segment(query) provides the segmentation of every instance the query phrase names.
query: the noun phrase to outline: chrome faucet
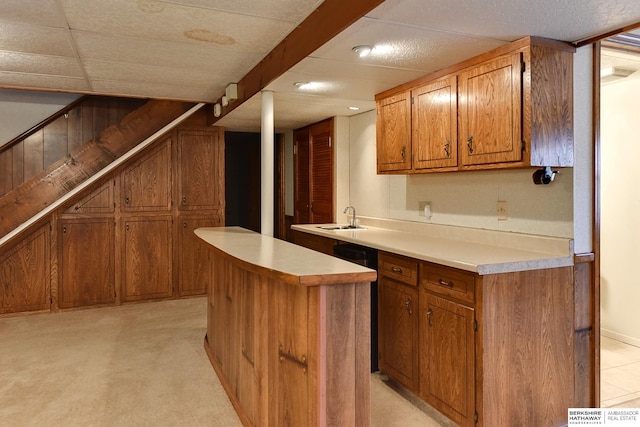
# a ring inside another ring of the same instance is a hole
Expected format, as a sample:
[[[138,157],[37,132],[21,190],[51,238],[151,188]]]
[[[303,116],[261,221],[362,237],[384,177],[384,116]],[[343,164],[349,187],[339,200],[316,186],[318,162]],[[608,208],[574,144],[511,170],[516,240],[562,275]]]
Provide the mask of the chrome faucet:
[[[352,211],[352,217],[349,222],[349,224],[351,227],[355,227],[357,226],[356,217],[356,210],[353,206],[349,205],[344,209],[343,213],[346,214],[350,208]]]

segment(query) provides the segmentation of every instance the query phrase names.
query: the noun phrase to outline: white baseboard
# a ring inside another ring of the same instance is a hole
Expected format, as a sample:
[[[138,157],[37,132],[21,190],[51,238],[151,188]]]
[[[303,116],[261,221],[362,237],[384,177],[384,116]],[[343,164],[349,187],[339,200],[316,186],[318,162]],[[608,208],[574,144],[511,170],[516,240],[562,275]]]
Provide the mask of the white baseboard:
[[[601,336],[602,336],[620,341],[640,348],[640,338],[632,337],[617,333],[616,332],[604,329],[601,329]]]

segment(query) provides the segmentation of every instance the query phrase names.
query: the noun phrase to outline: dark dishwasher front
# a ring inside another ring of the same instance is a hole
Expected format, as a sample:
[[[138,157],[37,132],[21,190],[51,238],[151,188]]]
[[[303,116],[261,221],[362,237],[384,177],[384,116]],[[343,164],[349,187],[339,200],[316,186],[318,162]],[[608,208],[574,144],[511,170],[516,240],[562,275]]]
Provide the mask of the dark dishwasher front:
[[[373,269],[377,271],[377,250],[363,246],[349,243],[334,245],[334,255],[339,258],[350,261],[363,266]],[[371,283],[371,372],[378,372],[378,290],[377,281]]]

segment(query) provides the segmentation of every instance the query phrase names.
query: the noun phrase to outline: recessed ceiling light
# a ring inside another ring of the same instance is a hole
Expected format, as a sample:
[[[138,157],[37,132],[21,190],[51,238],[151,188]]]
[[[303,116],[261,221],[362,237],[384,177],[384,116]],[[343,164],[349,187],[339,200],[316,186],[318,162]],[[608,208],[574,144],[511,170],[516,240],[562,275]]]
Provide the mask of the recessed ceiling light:
[[[360,108],[356,106],[351,106],[349,107],[348,108],[348,109],[354,111],[358,111]]]
[[[294,83],[294,85],[297,89],[305,91],[321,91],[329,86],[327,83],[317,82],[312,81],[310,82],[298,82]]]
[[[352,48],[352,50],[358,54],[360,58],[368,56],[373,50],[375,48],[369,45],[360,45]]]

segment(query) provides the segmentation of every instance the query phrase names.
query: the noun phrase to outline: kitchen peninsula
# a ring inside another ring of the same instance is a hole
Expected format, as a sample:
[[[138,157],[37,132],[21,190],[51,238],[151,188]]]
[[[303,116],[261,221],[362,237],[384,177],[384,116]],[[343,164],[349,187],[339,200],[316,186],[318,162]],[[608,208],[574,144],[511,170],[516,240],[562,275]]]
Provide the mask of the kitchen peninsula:
[[[379,364],[381,371],[461,426],[554,426],[566,423],[567,408],[586,406],[590,395],[585,367],[590,363],[584,347],[589,334],[589,313],[582,290],[574,281],[572,239],[560,238],[364,217],[360,229],[327,230],[316,224],[292,225],[293,242],[330,253],[334,245],[348,243],[357,244],[378,250]]]
[[[244,425],[294,425],[298,426],[351,425],[370,426],[370,306],[370,282],[376,280],[376,271],[237,227],[198,228],[195,233],[210,250],[211,258],[208,291],[207,330],[204,345],[211,362]]]

